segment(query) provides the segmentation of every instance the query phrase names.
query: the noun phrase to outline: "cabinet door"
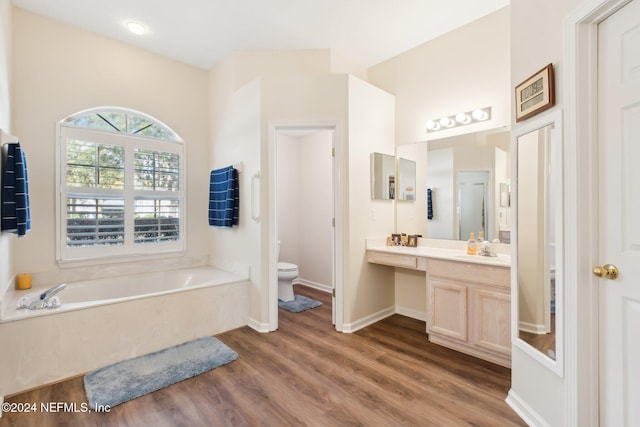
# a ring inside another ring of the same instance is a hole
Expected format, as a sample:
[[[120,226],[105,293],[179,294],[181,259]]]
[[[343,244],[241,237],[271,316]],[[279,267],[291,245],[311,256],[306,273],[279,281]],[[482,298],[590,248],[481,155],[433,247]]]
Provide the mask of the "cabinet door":
[[[463,284],[451,281],[444,280],[437,278],[431,278],[429,281],[428,291],[429,305],[429,319],[428,332],[433,333],[467,342],[467,287]]]
[[[474,315],[473,342],[476,346],[496,352],[508,355],[511,353],[510,314],[511,312],[510,295],[503,292],[499,292],[485,289],[474,289],[470,298],[472,302]]]

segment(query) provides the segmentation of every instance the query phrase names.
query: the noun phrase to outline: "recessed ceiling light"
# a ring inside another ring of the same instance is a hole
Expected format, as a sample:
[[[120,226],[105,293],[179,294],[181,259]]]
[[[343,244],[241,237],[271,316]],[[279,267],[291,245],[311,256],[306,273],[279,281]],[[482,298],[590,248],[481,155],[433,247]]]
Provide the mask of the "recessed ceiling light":
[[[132,21],[130,21],[125,24],[130,32],[136,35],[144,35],[147,31],[147,27],[142,24],[138,22]]]

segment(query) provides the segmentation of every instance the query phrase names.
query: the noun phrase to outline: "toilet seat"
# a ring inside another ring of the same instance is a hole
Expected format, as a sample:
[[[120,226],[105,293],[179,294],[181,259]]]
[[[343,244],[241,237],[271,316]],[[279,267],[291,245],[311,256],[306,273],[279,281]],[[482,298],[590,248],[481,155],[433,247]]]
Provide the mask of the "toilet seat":
[[[291,263],[283,262],[278,262],[278,272],[292,272],[297,271],[298,267],[297,265]]]

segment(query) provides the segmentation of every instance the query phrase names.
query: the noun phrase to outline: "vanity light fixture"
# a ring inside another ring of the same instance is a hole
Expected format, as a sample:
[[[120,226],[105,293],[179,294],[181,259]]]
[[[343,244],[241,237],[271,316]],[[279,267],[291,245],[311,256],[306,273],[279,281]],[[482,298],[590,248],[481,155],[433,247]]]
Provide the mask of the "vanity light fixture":
[[[429,133],[461,126],[480,122],[489,120],[491,117],[491,107],[485,107],[487,108],[476,109],[471,111],[458,113],[450,116],[446,116],[436,120],[429,120],[426,124],[426,131]]]
[[[138,22],[132,21],[128,21],[126,24],[127,29],[132,33],[136,35],[144,35],[147,31],[147,27],[144,25]]]

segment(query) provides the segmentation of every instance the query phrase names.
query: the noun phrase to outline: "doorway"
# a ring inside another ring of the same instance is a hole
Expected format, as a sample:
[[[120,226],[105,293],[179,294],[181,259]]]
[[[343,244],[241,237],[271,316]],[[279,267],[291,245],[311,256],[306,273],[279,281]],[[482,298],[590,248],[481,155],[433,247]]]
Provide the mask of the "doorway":
[[[339,178],[336,151],[339,139],[335,125],[309,124],[283,124],[271,126],[270,151],[271,181],[270,211],[273,215],[270,225],[270,246],[274,254],[269,284],[270,294],[269,299],[270,331],[278,328],[277,261],[298,265],[299,277],[294,282],[294,295],[299,284],[331,294],[332,322],[338,330],[336,305],[338,289],[337,270],[340,264],[335,261],[340,250],[337,239]]]
[[[458,171],[458,202],[459,240],[466,240],[470,238],[470,233],[474,233],[475,237],[480,237],[480,231],[485,236],[491,236],[488,224],[489,219],[487,215],[488,209],[488,203],[490,175],[489,171]]]

